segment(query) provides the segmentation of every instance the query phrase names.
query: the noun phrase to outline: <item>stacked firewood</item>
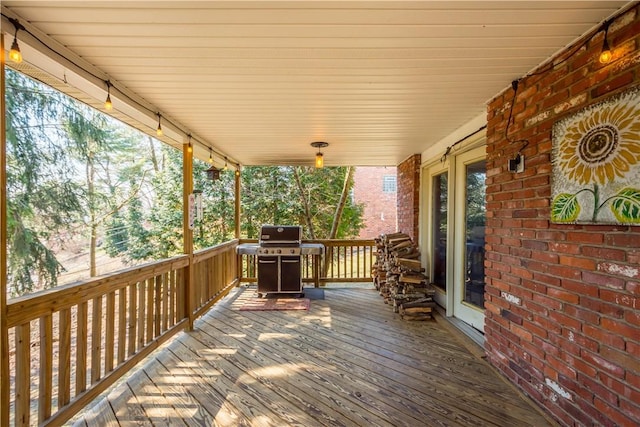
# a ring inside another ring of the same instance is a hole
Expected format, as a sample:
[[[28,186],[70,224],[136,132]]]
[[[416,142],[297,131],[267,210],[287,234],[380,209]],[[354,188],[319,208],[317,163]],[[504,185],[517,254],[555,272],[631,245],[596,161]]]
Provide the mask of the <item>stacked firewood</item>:
[[[432,318],[432,311],[435,306],[433,299],[435,289],[428,284],[428,280],[420,261],[420,252],[418,247],[406,233],[400,233],[384,234],[375,239],[377,248],[377,259],[372,269],[372,274],[375,286],[387,304],[392,305],[395,312],[400,314],[404,320],[424,320]]]

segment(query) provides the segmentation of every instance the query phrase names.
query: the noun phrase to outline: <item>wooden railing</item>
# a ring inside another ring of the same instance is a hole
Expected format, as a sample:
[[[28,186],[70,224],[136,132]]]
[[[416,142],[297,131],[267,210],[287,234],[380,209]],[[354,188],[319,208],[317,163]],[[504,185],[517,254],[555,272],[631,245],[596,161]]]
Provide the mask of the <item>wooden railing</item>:
[[[192,257],[185,255],[129,269],[113,274],[79,283],[63,286],[10,300],[7,305],[7,321],[10,344],[11,420],[15,426],[40,425],[61,425],[157,347],[179,331],[187,327],[192,319],[205,311],[230,289],[238,283],[235,248],[238,244],[235,240],[195,253]]]
[[[320,243],[324,245],[324,250],[320,260],[320,283],[337,282],[371,282],[371,268],[375,260],[376,248],[374,239],[360,239],[334,240],[308,240],[304,243]],[[242,282],[255,282],[257,276],[255,255],[240,255],[238,263],[240,270],[238,274]],[[304,282],[313,282],[313,263],[319,259],[309,255],[302,258],[302,276]],[[257,240],[243,239],[239,243],[257,243]]]
[[[16,426],[41,425],[60,425],[72,417],[87,404],[174,334],[186,328],[232,288],[242,281],[255,281],[255,256],[236,255],[237,239],[202,251],[128,269],[110,275],[60,287],[9,300],[7,306],[7,324],[10,343],[9,354],[11,389],[11,423]],[[305,256],[302,265],[304,281],[312,283],[315,264],[319,262],[320,282],[365,282],[371,280],[370,272],[375,256],[374,240],[315,240],[325,246],[321,257]],[[257,242],[243,239],[242,243]]]

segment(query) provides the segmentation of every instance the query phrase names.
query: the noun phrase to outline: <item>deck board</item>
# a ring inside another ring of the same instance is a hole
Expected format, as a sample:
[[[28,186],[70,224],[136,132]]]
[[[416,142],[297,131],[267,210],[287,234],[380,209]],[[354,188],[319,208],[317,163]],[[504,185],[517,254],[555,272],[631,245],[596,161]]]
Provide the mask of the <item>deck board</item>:
[[[474,354],[438,319],[425,322],[405,322],[385,304],[374,289],[333,288],[324,290],[325,299],[312,300],[310,310],[274,311],[239,311],[242,303],[255,295],[255,289],[241,287],[233,291],[196,322],[194,331],[181,334],[157,353],[136,373],[103,401],[83,414],[77,425],[91,425],[93,420],[117,420],[121,425],[286,426],[543,426],[551,424],[480,358]]]

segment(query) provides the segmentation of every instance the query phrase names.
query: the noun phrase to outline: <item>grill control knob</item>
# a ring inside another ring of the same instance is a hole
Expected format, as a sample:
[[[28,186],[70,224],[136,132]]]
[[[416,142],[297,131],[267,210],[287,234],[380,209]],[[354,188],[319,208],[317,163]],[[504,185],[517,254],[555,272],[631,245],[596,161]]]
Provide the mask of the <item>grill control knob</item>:
[[[293,254],[295,253],[295,249],[290,249],[290,253]]]
[[[278,249],[277,252],[279,254],[282,252],[281,249]]]

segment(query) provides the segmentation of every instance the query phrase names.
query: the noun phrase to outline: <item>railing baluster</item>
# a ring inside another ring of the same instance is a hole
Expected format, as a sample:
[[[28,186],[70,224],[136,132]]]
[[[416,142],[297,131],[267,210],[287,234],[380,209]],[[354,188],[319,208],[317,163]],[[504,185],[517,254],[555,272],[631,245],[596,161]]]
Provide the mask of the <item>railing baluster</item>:
[[[146,293],[145,291],[146,287],[146,280],[140,280],[138,283],[138,306],[139,310],[137,314],[137,329],[138,335],[136,348],[138,350],[144,347],[145,343],[144,337],[145,333]]]
[[[107,295],[106,308],[106,330],[104,347],[105,345],[105,374],[113,370],[114,353],[115,343],[115,292],[111,292]]]
[[[30,426],[30,364],[31,360],[30,347],[30,322],[15,326],[15,422],[16,426]]]
[[[91,384],[94,384],[100,380],[101,376],[101,371],[102,359],[101,361],[102,345],[102,296],[94,297],[92,304],[92,311],[91,322],[92,326],[91,339]]]
[[[117,363],[118,365],[125,360],[126,351],[126,347],[127,319],[127,305],[126,296],[127,288],[123,287],[118,290],[118,340]]]
[[[169,315],[168,313],[169,321],[168,326],[171,327],[176,323],[175,314],[176,316],[175,310],[175,306],[176,302],[175,298],[176,286],[176,271],[172,271],[168,273],[169,287],[169,299],[168,297]]]
[[[40,361],[39,384],[38,409],[38,422],[41,423],[45,420],[50,417],[51,413],[52,393],[53,386],[52,382],[53,368],[53,335],[52,316],[49,314],[40,318]]]
[[[88,306],[87,302],[80,302],[77,307],[77,320],[76,343],[76,358],[75,362],[76,368],[76,382],[75,386],[76,396],[86,390],[87,384],[87,357],[88,335],[88,322],[87,315]]]
[[[127,323],[128,325],[128,357],[132,357],[136,353],[137,333],[137,282],[133,282],[128,285],[129,292],[128,319]]]
[[[161,328],[161,332],[165,332],[168,328],[168,315],[169,289],[169,273],[165,273],[161,276],[162,282],[162,312],[161,319],[162,317]]]
[[[146,344],[153,340],[154,326],[154,311],[155,303],[154,299],[155,289],[155,278],[154,277],[147,279],[146,283],[147,295],[147,302],[146,325],[146,341],[143,343]]]
[[[162,321],[162,276],[158,275],[152,280],[154,284],[155,296],[154,321],[154,331],[153,338],[160,336]]]
[[[58,364],[58,409],[68,404],[70,400],[71,376],[71,311],[68,307],[59,311],[59,341]]]

